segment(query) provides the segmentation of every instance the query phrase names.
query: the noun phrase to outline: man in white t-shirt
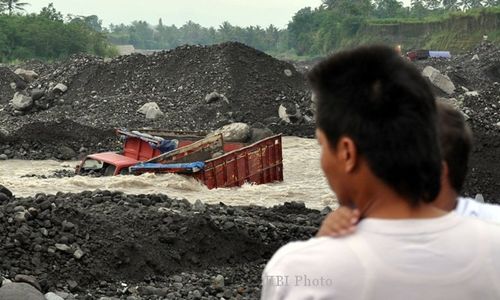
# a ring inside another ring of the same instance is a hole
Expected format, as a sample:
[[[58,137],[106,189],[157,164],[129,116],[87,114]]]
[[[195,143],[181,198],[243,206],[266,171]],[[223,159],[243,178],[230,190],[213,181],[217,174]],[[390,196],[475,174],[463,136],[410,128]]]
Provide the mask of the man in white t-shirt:
[[[307,241],[290,243],[279,250],[268,263],[263,274],[262,299],[411,299],[500,299],[500,226],[458,216],[435,207],[432,203],[440,189],[441,161],[436,128],[436,104],[430,88],[417,70],[398,56],[391,48],[380,46],[372,46],[341,52],[318,64],[309,74],[309,79],[317,100],[317,135],[322,149],[321,166],[341,205],[358,208],[362,219],[354,234],[341,238],[320,237]]]
[[[455,210],[456,213],[463,216],[472,217],[491,222],[500,223],[500,205],[489,204],[480,202],[474,199],[470,198],[458,197],[457,204]]]
[[[472,133],[465,120],[462,114],[451,106],[438,101],[438,117],[439,139],[444,162],[444,169],[441,184],[441,190],[434,204],[441,209],[448,211],[454,210],[459,215],[478,218],[486,221],[490,221],[500,223],[500,206],[496,205],[481,203],[470,198],[458,198],[459,194],[462,189],[468,169],[468,162],[470,153],[472,146]]]
[[[458,215],[477,218],[486,221],[500,223],[500,205],[487,204],[474,199],[468,198],[458,197],[464,183],[468,167],[468,162],[470,153],[472,146],[472,131],[468,126],[462,114],[451,106],[442,102],[437,102],[439,140],[444,161],[444,168],[441,181],[441,190],[433,205],[446,211],[455,211]],[[325,236],[341,236],[352,233],[356,230],[356,225],[359,220],[359,211],[343,206],[328,214],[317,234],[318,237]]]

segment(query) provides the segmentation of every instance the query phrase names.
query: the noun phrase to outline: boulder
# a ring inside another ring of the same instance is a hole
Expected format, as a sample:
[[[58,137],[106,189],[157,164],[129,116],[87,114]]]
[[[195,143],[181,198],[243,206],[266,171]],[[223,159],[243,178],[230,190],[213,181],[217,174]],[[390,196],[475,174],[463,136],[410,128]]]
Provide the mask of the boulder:
[[[0,160],[7,160],[8,158],[9,157],[5,154],[0,154]]]
[[[470,116],[464,112],[462,111],[460,111],[466,122],[467,121],[470,119]]]
[[[65,85],[61,83],[58,83],[52,90],[55,92],[64,93],[68,90],[68,87]]]
[[[50,292],[45,294],[45,299],[48,300],[63,300],[65,299],[56,294],[52,292]]]
[[[41,98],[45,95],[45,91],[41,89],[33,89],[31,92],[31,98],[34,100],[39,100]]]
[[[33,99],[25,94],[20,92],[16,92],[13,98],[10,103],[15,110],[24,111],[24,110],[28,110],[33,104]]]
[[[256,142],[265,138],[269,137],[273,135],[273,133],[270,129],[266,128],[251,128],[251,134],[250,132],[251,137],[251,139],[250,137],[251,142]]]
[[[14,220],[19,223],[22,223],[27,221],[28,212],[26,211],[19,211],[14,214]]]
[[[39,76],[37,73],[32,70],[27,70],[20,68],[17,69],[13,72],[22,78],[22,79],[28,82],[31,82],[37,79]]]
[[[220,94],[215,91],[211,93],[206,95],[205,97],[205,101],[206,103],[210,103],[215,102],[221,100],[226,101],[224,102],[229,103],[229,100],[224,96],[226,95]]]
[[[38,290],[41,291],[41,287],[37,280],[34,276],[19,274],[14,277],[15,282],[20,282],[27,283],[34,287]]]
[[[311,95],[311,99],[310,108],[314,115],[316,112],[317,108],[317,104],[318,100],[316,95],[314,93]]]
[[[8,283],[3,285],[0,289],[0,299],[5,300],[21,300],[19,299],[28,300],[46,300],[43,294],[35,288],[29,284],[25,283]]]
[[[8,189],[6,187],[2,185],[0,185],[0,193],[2,193],[9,197],[9,198],[13,196],[13,193]]]
[[[285,121],[287,123],[291,123],[289,116],[288,116],[286,107],[282,105],[280,105],[278,109],[278,116],[279,116],[281,120]]]
[[[284,73],[287,77],[291,77],[293,74],[291,70],[290,69],[286,69],[285,68]]]
[[[9,197],[8,196],[1,192],[0,193],[0,204],[4,202],[8,202],[9,201]]]
[[[225,280],[224,276],[220,275],[215,276],[212,280],[212,287],[217,290],[222,290],[225,286]]]
[[[62,244],[56,243],[55,246],[56,249],[63,252],[69,253],[73,253],[72,248],[69,246],[65,244]]]
[[[279,116],[281,120],[285,121],[287,123],[295,123],[302,119],[302,115],[299,109],[296,105],[288,103],[284,103],[279,106],[278,111],[278,116]]]
[[[77,249],[73,254],[74,257],[78,260],[80,260],[85,254],[81,249]]]
[[[263,123],[268,125],[275,124],[279,123],[280,122],[280,118],[278,117],[270,117],[265,119],[264,118]]]
[[[139,108],[137,112],[141,114],[145,115],[146,119],[151,120],[155,120],[163,116],[164,114],[160,109],[157,103],[155,102],[149,102],[145,104],[140,108]]]
[[[211,136],[222,133],[224,140],[228,142],[244,142],[248,141],[250,137],[251,129],[249,125],[244,123],[234,123],[223,126],[209,135]]]
[[[451,80],[447,75],[443,75],[440,71],[430,66],[428,66],[424,68],[423,72],[423,76],[428,78],[432,84],[444,92],[449,95],[453,94],[455,91],[455,86]]]
[[[465,93],[465,96],[474,97],[479,97],[479,93],[476,91],[469,91]]]
[[[460,101],[455,98],[451,98],[437,97],[437,101],[440,101],[452,106],[454,108],[457,110],[461,110],[461,109],[463,105],[462,101]]]
[[[60,154],[58,158],[62,159],[63,160],[70,160],[78,155],[77,154],[77,153],[71,148],[67,146],[61,146],[59,149],[59,154]]]

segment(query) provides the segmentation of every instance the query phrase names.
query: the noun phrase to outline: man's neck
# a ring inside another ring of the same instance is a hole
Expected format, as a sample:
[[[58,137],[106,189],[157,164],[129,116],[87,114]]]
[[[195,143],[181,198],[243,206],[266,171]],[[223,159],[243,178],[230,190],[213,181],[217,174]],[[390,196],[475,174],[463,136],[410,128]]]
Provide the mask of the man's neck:
[[[361,217],[368,218],[397,219],[408,219],[431,218],[439,217],[444,215],[447,213],[431,204],[422,202],[417,205],[412,205],[410,200],[400,195],[386,185],[378,182],[377,184],[365,187],[357,196],[354,202],[361,213]]]
[[[373,201],[371,206],[365,211],[364,217],[369,218],[392,219],[413,219],[436,218],[445,215],[447,212],[433,206],[429,204],[423,203],[413,206],[406,199],[400,199],[398,200],[387,200]]]
[[[458,193],[446,182],[447,183],[441,185],[441,190],[433,204],[436,207],[445,211],[452,211],[456,209],[457,203]]]

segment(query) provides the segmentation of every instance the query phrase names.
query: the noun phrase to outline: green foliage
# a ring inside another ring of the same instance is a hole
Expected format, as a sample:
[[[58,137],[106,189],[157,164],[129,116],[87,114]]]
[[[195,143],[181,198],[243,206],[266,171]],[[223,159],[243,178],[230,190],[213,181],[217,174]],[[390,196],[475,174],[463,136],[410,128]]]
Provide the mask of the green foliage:
[[[55,10],[51,3],[49,6],[43,9],[39,14],[19,15],[0,15],[0,61],[4,62],[19,59],[30,59],[34,58],[47,60],[60,58],[77,53],[88,53],[103,56],[113,55],[117,52],[107,41],[105,34],[93,30],[87,26],[78,22],[63,23],[62,15]]]
[[[232,25],[228,22],[225,22],[216,29],[212,27],[206,28],[196,23],[190,21],[178,28],[174,25],[170,26],[165,26],[161,18],[157,25],[153,26],[144,21],[135,21],[130,25],[110,25],[109,33],[107,34],[109,41],[115,44],[130,44],[139,49],[170,49],[185,44],[196,44],[205,45],[229,41],[236,41],[241,42],[263,51],[286,51],[288,46],[288,34],[285,30],[281,30],[272,25],[266,28],[258,26],[251,26],[244,28]]]
[[[6,10],[8,11],[9,15],[11,15],[16,11],[23,11],[25,10],[24,7],[30,4],[22,2],[19,2],[19,0],[0,0],[0,12],[2,12]]]
[[[97,32],[101,32],[103,31],[102,24],[102,20],[99,19],[98,16],[94,15],[89,15],[91,16],[69,16],[69,23],[74,24],[78,24],[82,26],[86,27],[91,30]]]
[[[499,0],[411,0],[410,7],[404,7],[402,1],[396,0],[373,0],[373,2],[362,0],[323,0],[323,5],[316,9],[306,8],[297,12],[288,25],[289,40],[289,48],[295,49],[298,55],[325,55],[341,47],[346,47],[368,42],[395,42],[388,38],[377,36],[359,36],[360,30],[369,26],[383,26],[403,24],[414,24],[440,22],[457,15],[471,16],[497,10]],[[452,47],[456,46],[458,40],[456,34],[452,34],[449,40]]]
[[[67,16],[66,19],[50,4],[38,14],[21,15],[14,12],[23,10],[27,4],[16,0],[0,0],[0,62],[33,58],[48,60],[60,58],[76,53],[88,53],[104,56],[114,56],[118,51],[110,44],[131,44],[140,49],[169,49],[185,44],[199,44],[204,45],[230,41],[237,41],[284,58],[313,57],[325,55],[342,48],[370,42],[399,43],[406,37],[375,34],[379,25],[381,30],[391,30],[408,23],[408,28],[424,28],[438,22],[449,24],[449,20],[455,18],[454,22],[464,17],[480,17],[487,13],[500,14],[500,0],[411,0],[411,7],[404,7],[402,0],[322,0],[323,4],[315,10],[309,7],[299,10],[293,17],[285,30],[271,25],[265,29],[259,26],[239,27],[224,21],[218,28],[207,28],[190,21],[180,27],[173,25],[167,26],[161,18],[156,26],[143,21],[135,21],[128,25],[110,25],[109,29],[103,28],[102,23],[98,16]],[[468,47],[482,38],[482,33],[465,38],[460,30],[448,32],[446,28],[439,31],[428,33],[414,32],[415,37],[405,40],[412,45],[440,47]],[[500,39],[499,30],[486,32],[496,40]]]
[[[41,12],[39,14],[40,17],[43,17],[49,20],[63,22],[63,18],[62,14],[55,9],[53,5],[53,3],[48,3],[50,4],[46,7],[42,8]]]
[[[410,11],[403,6],[403,2],[395,0],[375,0],[375,5],[374,16],[378,18],[397,18],[406,17]]]
[[[228,22],[224,22],[217,28],[206,28],[190,21],[180,27],[165,25],[164,21],[160,19],[157,25],[151,25],[143,21],[136,21],[129,25],[111,25],[108,35],[109,41],[115,44],[131,44],[140,49],[169,49],[185,44],[200,44],[204,45],[229,41],[238,41],[266,52],[275,54],[282,53],[286,57],[302,56],[309,57],[328,54],[342,47],[354,46],[363,42],[380,42],[395,43],[390,38],[375,36],[361,37],[360,32],[368,26],[377,26],[407,24],[414,24],[444,22],[451,17],[464,15],[468,16],[483,13],[485,8],[466,9],[466,7],[479,5],[466,0],[411,0],[411,7],[404,7],[402,0],[324,0],[322,5],[315,9],[308,7],[301,9],[295,14],[285,30],[279,29],[271,25],[267,28],[252,26],[244,28],[232,25]],[[487,6],[498,0],[480,0],[481,6]],[[450,45],[454,46],[457,43],[451,43],[456,38],[451,38]],[[490,7],[486,10],[496,10]]]

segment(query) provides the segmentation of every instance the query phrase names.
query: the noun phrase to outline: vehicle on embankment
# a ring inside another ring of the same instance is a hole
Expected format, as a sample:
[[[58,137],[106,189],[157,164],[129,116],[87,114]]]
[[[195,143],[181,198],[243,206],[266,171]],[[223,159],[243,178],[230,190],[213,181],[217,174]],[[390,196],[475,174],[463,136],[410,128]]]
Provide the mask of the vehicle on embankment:
[[[421,50],[416,50],[410,51],[406,53],[406,57],[411,61],[421,60],[431,58],[443,58],[447,59],[451,58],[451,53],[448,51],[439,51],[427,50],[419,49]]]

